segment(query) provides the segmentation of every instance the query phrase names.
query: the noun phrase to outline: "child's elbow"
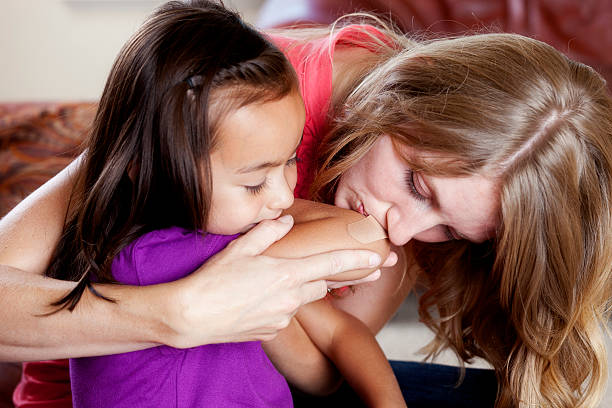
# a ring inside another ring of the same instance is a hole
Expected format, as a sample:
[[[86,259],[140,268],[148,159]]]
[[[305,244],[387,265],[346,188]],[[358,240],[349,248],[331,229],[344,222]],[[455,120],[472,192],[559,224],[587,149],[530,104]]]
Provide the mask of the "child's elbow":
[[[334,393],[339,389],[343,382],[343,378],[336,372],[333,377],[330,376],[324,379],[320,377],[309,382],[300,384],[299,385],[293,384],[294,392],[296,387],[299,391],[312,396],[321,397],[325,397],[330,395]]]
[[[345,242],[345,248],[356,249],[367,249],[375,252],[379,254],[382,262],[389,256],[391,245],[386,233],[380,224],[372,217],[364,217],[358,213],[356,218],[353,212],[349,217],[343,217],[338,220],[339,228],[337,229],[338,239]],[[333,276],[328,280],[356,280],[364,278],[380,267],[380,265],[372,268],[344,272]]]

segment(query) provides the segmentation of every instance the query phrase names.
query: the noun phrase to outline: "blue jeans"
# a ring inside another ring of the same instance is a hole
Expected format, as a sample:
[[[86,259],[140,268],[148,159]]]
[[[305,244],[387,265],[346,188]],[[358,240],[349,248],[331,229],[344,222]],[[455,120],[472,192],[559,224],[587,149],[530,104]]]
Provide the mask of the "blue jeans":
[[[466,368],[465,376],[463,382],[457,386],[461,370],[457,367],[437,364],[399,361],[390,361],[392,367],[400,385],[405,400],[409,408],[443,408],[447,407],[460,408],[493,408],[497,390],[497,381],[493,370],[472,368]],[[358,407],[364,406],[355,393],[348,385],[344,384],[337,392],[327,397],[316,397],[308,396],[298,391],[294,391],[294,400],[295,408],[310,407],[341,407],[345,406]]]

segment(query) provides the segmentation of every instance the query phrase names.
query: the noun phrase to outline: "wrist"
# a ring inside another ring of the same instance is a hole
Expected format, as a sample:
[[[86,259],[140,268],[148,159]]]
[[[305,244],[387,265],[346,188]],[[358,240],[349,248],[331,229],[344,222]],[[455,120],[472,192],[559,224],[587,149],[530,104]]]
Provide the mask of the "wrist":
[[[149,300],[148,309],[146,319],[149,319],[151,331],[149,335],[153,341],[162,344],[177,348],[182,348],[189,347],[186,343],[186,331],[185,314],[183,292],[177,281],[168,283],[146,287],[150,292],[145,294]]]
[[[154,305],[153,319],[154,318],[155,335],[159,342],[176,348],[187,348],[215,342],[215,340],[205,337],[209,332],[209,322],[205,322],[197,306],[203,303],[207,291],[195,290],[188,277],[177,281],[156,285],[155,289],[157,293],[155,298],[161,300]]]
[[[97,298],[95,304],[103,308],[99,313],[109,313],[108,306],[116,316],[111,319],[111,324],[116,327],[120,326],[124,328],[125,340],[136,343],[153,345],[168,344],[173,334],[167,323],[166,308],[167,297],[161,288],[155,287],[161,285],[149,286],[101,285],[96,285],[96,290],[103,295],[115,301],[113,303]],[[88,292],[87,296],[94,296]]]

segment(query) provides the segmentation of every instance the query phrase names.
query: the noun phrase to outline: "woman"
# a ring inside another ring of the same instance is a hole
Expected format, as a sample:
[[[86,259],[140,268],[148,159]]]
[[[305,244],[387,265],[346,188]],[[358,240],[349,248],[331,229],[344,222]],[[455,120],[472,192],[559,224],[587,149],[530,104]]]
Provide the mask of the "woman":
[[[418,43],[363,27],[362,40],[348,40],[355,32],[325,45],[334,44],[333,90],[330,95],[331,129],[318,149],[317,175],[310,190],[315,198],[372,215],[387,229],[392,244],[407,245],[410,261],[420,266],[426,290],[421,299],[420,316],[437,334],[429,350],[432,355],[449,345],[464,362],[479,355],[494,366],[499,384],[496,406],[595,406],[606,384],[606,360],[602,330],[610,297],[610,194],[612,171],[612,104],[603,81],[592,69],[569,60],[548,45],[521,36],[494,34]],[[336,300],[336,305],[357,315],[374,330],[378,330],[388,316],[386,308],[396,300],[383,290],[386,274],[381,281],[361,286],[352,297]],[[326,60],[316,58],[316,40],[309,41],[306,59],[300,41],[282,45],[304,80],[308,80],[307,70]],[[372,303],[384,310],[372,310]]]
[[[606,359],[601,329],[610,297],[610,244],[605,240],[610,230],[610,189],[612,185],[612,104],[600,77],[589,67],[570,61],[546,44],[515,35],[489,35],[416,43],[382,29],[353,25],[323,37],[312,31],[293,41],[284,33],[273,38],[289,57],[301,79],[307,114],[297,193],[374,216],[386,229],[393,244],[407,248],[401,263],[377,281],[359,286],[353,294],[334,298],[335,305],[355,315],[376,332],[385,324],[412,286],[417,270],[426,289],[421,298],[421,317],[437,334],[430,350],[431,355],[448,346],[464,360],[480,355],[494,366],[499,385],[496,406],[595,406],[606,383]],[[31,198],[25,210],[12,212],[8,230],[22,242],[4,241],[2,262],[21,269],[25,257],[43,271],[47,260],[35,251],[54,246],[66,203],[64,196],[72,181],[66,171],[38,195]],[[303,347],[288,347],[283,355],[270,356],[278,365],[304,359]],[[330,369],[321,359],[320,363],[294,375],[296,383],[320,376]],[[129,312],[146,311],[149,303],[137,297],[124,307]],[[291,326],[274,340],[296,345]],[[110,315],[108,325],[115,328],[129,323]],[[161,300],[160,289],[142,295]],[[49,233],[23,242],[41,228]],[[410,274],[404,277],[400,266],[408,263]],[[52,282],[61,291],[69,284]],[[84,351],[95,352],[95,343]],[[320,391],[330,384],[316,384]],[[22,277],[11,273],[13,282]],[[147,347],[142,341],[133,347]]]

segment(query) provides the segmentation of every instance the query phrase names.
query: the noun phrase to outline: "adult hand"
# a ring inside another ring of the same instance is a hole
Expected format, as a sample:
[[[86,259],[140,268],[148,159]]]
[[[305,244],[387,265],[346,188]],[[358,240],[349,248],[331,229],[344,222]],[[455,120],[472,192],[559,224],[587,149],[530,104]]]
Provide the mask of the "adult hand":
[[[369,275],[364,278],[358,280],[350,281],[327,281],[327,285],[329,289],[334,289],[342,287],[356,285],[369,282],[372,282],[379,279],[381,275],[381,270],[377,269]],[[389,255],[381,267],[392,267],[397,263],[398,257],[395,252],[391,251]]]
[[[287,234],[294,222],[290,215],[274,220],[264,221],[243,236],[229,244],[227,248],[210,259],[197,271],[185,278],[171,284],[177,287],[170,292],[166,322],[172,333],[167,343],[175,347],[190,347],[212,343],[260,340],[265,341],[273,339],[278,331],[286,327],[297,310],[302,305],[324,297],[327,292],[327,286],[324,278],[344,271],[376,267],[381,263],[380,256],[374,252],[363,250],[342,250],[293,259],[282,259],[261,255],[269,246]]]

